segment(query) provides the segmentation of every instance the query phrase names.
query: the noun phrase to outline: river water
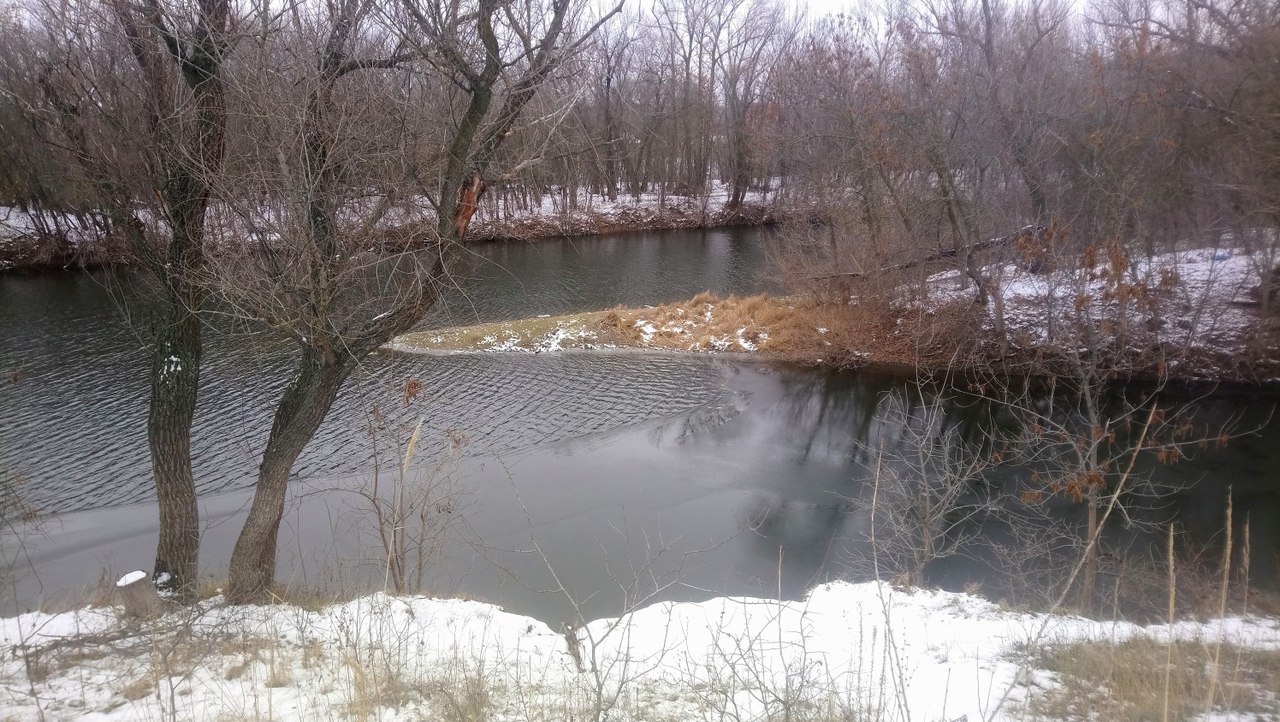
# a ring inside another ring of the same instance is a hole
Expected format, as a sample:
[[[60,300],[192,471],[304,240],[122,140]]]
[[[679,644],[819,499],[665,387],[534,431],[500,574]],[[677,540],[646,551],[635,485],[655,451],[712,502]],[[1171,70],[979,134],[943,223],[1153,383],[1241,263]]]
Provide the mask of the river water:
[[[885,396],[911,389],[902,378],[799,369],[725,357],[599,353],[523,355],[377,355],[352,379],[299,464],[281,542],[281,580],[320,592],[379,587],[386,571],[365,492],[375,465],[369,411],[376,405],[387,418],[381,439],[406,438],[419,417],[424,425],[410,478],[446,478],[452,493],[432,518],[450,525],[424,578],[426,592],[475,596],[555,623],[575,614],[610,615],[642,600],[699,598],[721,593],[795,596],[817,581],[854,573],[866,546],[871,449],[902,435],[903,423],[882,410]],[[139,325],[145,323],[125,278],[69,273],[0,276],[0,369],[11,381],[0,387],[0,471],[14,484],[24,505],[50,516],[6,538],[6,555],[20,560],[4,609],[24,608],[151,562],[155,535],[145,438],[146,370]],[[464,323],[676,300],[703,291],[746,293],[773,290],[764,231],[740,230],[653,233],[477,246],[471,270],[425,324]],[[210,577],[222,577],[289,360],[289,346],[268,335],[220,330],[208,333],[202,391],[193,440],[193,460],[207,520],[201,565]],[[1155,473],[1179,491],[1147,505],[1133,501],[1135,520],[1178,518],[1192,547],[1211,546],[1221,528],[1226,485],[1233,485],[1238,510],[1252,515],[1255,576],[1265,584],[1275,582],[1280,436],[1268,420],[1270,401],[1222,394],[1201,402],[1201,422],[1263,431]],[[929,569],[934,580],[952,587],[990,579],[991,557],[969,553]],[[424,390],[411,409],[400,410],[407,380],[420,380]],[[955,403],[949,413],[958,423],[975,412]],[[1145,538],[1135,530],[1122,540],[1140,552]],[[468,443],[450,453],[449,430]]]

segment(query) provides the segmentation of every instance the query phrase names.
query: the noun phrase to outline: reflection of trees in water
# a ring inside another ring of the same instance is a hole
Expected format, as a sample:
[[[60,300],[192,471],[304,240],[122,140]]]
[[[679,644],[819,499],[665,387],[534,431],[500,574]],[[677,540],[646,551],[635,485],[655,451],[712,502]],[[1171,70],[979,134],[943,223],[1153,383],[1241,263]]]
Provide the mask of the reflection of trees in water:
[[[980,444],[990,441],[993,423],[1006,424],[1010,421],[996,413],[997,405],[990,400],[940,385],[918,385],[904,378],[878,374],[829,371],[785,374],[780,380],[785,394],[779,405],[785,423],[779,425],[780,445],[794,450],[801,462],[818,455],[843,458],[856,464],[865,464],[882,441],[888,447],[905,444],[910,425],[919,423],[922,409],[936,403],[944,410],[937,436],[954,436],[969,443]],[[890,417],[881,409],[885,400],[891,394],[899,411]]]
[[[832,492],[847,496],[851,502],[817,504],[772,497],[759,498],[748,514],[765,555],[782,546],[796,569],[782,571],[788,576],[820,574],[823,565],[839,574],[840,558],[867,557],[871,483],[879,460],[882,475],[898,475],[900,484],[928,487],[945,468],[936,463],[959,454],[993,459],[986,469],[970,478],[958,507],[944,511],[941,526],[947,530],[939,544],[956,544],[952,560],[928,562],[923,571],[924,580],[956,588],[975,581],[985,584],[993,594],[1033,603],[1063,577],[1065,567],[1078,557],[1086,508],[1058,494],[1033,501],[1023,495],[1032,487],[1036,444],[1049,444],[1024,428],[1029,419],[1055,417],[1069,432],[1087,436],[1080,411],[1031,382],[1014,391],[1012,401],[970,389],[918,384],[871,375],[811,372],[779,378],[785,394],[779,402],[778,447],[789,451],[798,462],[838,459],[845,469],[845,482],[833,485]],[[1153,529],[1176,518],[1187,532],[1187,546],[1203,549],[1221,533],[1226,483],[1235,482],[1237,509],[1280,509],[1280,493],[1273,470],[1280,461],[1279,425],[1269,423],[1269,404],[1246,404],[1239,398],[1197,398],[1166,393],[1162,407],[1188,406],[1183,413],[1201,430],[1234,427],[1262,430],[1262,435],[1236,439],[1221,451],[1210,444],[1190,451],[1182,463],[1170,464],[1151,453],[1139,455],[1131,488],[1121,498],[1124,514],[1103,536],[1100,572],[1114,588],[1122,579],[1141,580],[1159,555]],[[1275,585],[1280,529],[1254,521],[1255,582]],[[1122,387],[1104,397],[1106,413],[1117,419],[1131,406]],[[1114,443],[1119,449],[1135,443],[1140,427],[1117,427]],[[934,459],[913,469],[903,465],[903,457]],[[907,505],[900,518],[909,526],[916,512]],[[973,515],[972,509],[983,504],[987,511]],[[1027,414],[1014,413],[1020,403]]]
[[[846,457],[863,446],[875,430],[877,406],[885,391],[902,383],[874,374],[813,371],[815,372],[784,374],[780,379],[785,394],[779,404],[785,423],[779,425],[780,445],[793,450],[799,461],[804,461],[820,452],[825,456]]]
[[[759,498],[749,512],[749,520],[760,542],[762,554],[775,553],[780,545],[795,568],[783,570],[784,575],[812,577],[824,573],[868,579],[872,565],[851,566],[849,559],[871,560],[871,501],[876,475],[893,479],[894,493],[880,500],[884,505],[892,495],[900,533],[913,524],[929,530],[930,542],[941,548],[975,535],[982,518],[973,512],[985,483],[981,474],[974,473],[959,479],[953,507],[929,512],[913,502],[937,497],[937,480],[945,476],[947,461],[980,456],[989,445],[991,408],[945,387],[933,387],[873,374],[811,372],[780,378],[784,393],[778,407],[782,421],[776,425],[779,447],[790,450],[797,462],[836,461],[844,476],[827,490],[833,497],[830,503],[814,503],[773,496]],[[886,563],[892,577],[903,564]],[[919,578],[924,566],[912,562],[913,573]]]
[[[772,494],[758,494],[742,509],[743,523],[747,531],[745,538],[751,541],[759,558],[779,558],[778,578],[762,581],[770,587],[781,581],[783,595],[798,595],[808,588],[829,578],[842,576],[832,560],[839,553],[842,542],[851,537],[851,530],[858,524],[859,514],[855,505],[848,501],[834,497],[829,504],[795,500]]]
[[[698,434],[721,426],[740,415],[741,409],[729,400],[710,407],[702,408],[654,426],[646,432],[649,442],[656,447],[660,447],[665,443],[674,443],[678,444],[693,438]]]

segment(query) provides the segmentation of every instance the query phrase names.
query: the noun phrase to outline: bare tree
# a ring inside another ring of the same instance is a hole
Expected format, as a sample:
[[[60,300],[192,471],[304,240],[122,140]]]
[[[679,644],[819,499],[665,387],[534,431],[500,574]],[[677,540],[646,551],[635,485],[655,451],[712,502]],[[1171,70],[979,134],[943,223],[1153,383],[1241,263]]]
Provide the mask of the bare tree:
[[[868,527],[869,553],[858,555],[856,549],[849,549],[849,563],[874,572],[877,579],[893,579],[911,586],[924,585],[927,567],[937,561],[964,553],[966,545],[974,539],[987,515],[995,511],[1002,500],[990,492],[985,476],[995,464],[985,438],[965,438],[963,427],[947,421],[947,404],[921,386],[885,397],[879,407],[882,428],[875,446],[863,450],[871,480],[868,497],[858,501],[871,511]]]
[[[45,40],[35,49],[40,58],[31,105],[47,140],[72,158],[89,190],[87,202],[110,219],[113,232],[123,236],[157,286],[154,326],[151,330],[151,391],[147,430],[160,516],[160,532],[154,571],[156,583],[189,599],[194,593],[199,548],[199,520],[190,456],[190,431],[197,398],[201,357],[201,310],[204,304],[205,218],[211,198],[210,183],[223,162],[226,119],[224,72],[232,12],[229,0],[196,0],[192,2],[75,1],[42,6],[39,24]]]
[[[726,177],[730,185],[728,208],[742,207],[748,187],[760,174],[758,168],[761,160],[751,148],[763,136],[760,106],[774,65],[795,36],[798,22],[795,18],[788,18],[784,8],[771,0],[761,0],[753,3],[727,3],[722,34],[728,38],[728,45],[719,60],[720,87],[723,99],[725,145],[722,175]]]
[[[295,200],[281,207],[284,233],[238,255],[230,267],[240,275],[250,259],[263,271],[256,278],[276,279],[271,289],[239,286],[232,300],[251,315],[289,332],[300,343],[297,372],[284,391],[264,453],[254,499],[232,556],[227,599],[238,603],[261,599],[273,586],[278,532],[292,465],[319,427],[345,381],[367,355],[417,321],[434,302],[452,267],[483,192],[496,174],[497,153],[539,88],[618,7],[578,34],[571,26],[582,10],[569,0],[553,0],[544,15],[536,2],[520,6],[496,0],[480,0],[474,7],[403,4],[405,30],[391,30],[371,0],[344,0],[319,21],[319,66],[303,78],[307,91],[295,140],[283,152],[284,177]],[[419,57],[430,70],[425,79],[442,78],[455,90],[448,100],[463,107],[444,132],[430,137],[446,149],[435,166],[412,160],[426,151],[403,131],[411,122],[395,123],[381,152],[400,157],[400,177],[382,177],[376,203],[364,197],[375,174],[356,171],[366,158],[358,149],[372,129],[357,120],[382,95],[362,93],[350,85],[358,76],[367,92],[377,88],[377,72],[389,72]],[[396,196],[399,181],[420,189],[435,214],[434,234],[413,222],[392,229],[385,222],[392,208],[408,211],[413,200]]]

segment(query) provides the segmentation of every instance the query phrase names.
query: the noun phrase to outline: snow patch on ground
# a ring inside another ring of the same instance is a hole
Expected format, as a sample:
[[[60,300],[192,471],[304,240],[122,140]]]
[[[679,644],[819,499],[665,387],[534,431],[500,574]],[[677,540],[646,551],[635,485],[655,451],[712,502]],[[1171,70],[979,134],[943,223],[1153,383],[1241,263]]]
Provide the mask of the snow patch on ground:
[[[636,195],[621,193],[614,199],[580,190],[576,198],[562,187],[550,187],[546,192],[530,198],[527,204],[516,203],[503,207],[496,195],[481,205],[473,222],[473,235],[481,237],[503,235],[513,232],[518,236],[522,226],[557,229],[568,234],[595,232],[601,225],[619,227],[661,227],[664,220],[681,219],[696,223],[705,223],[726,215],[731,188],[728,184],[712,179],[700,194],[690,195],[670,193],[646,192]],[[753,189],[744,194],[743,209],[764,209],[777,197],[768,190]],[[776,178],[769,182],[769,188],[776,189],[780,184]]]
[[[596,333],[583,329],[573,330],[561,327],[557,328],[534,344],[532,351],[536,353],[554,352],[563,350],[567,345],[571,347],[581,347],[585,345],[583,342],[592,340],[596,338]]]
[[[61,614],[32,613],[0,621],[0,641],[8,652],[0,661],[0,704],[13,719],[220,719],[271,712],[271,718],[285,720],[351,718],[366,712],[377,719],[437,719],[468,685],[481,687],[494,720],[579,718],[600,703],[612,704],[608,719],[762,719],[778,713],[782,706],[834,705],[852,715],[878,711],[884,719],[1015,719],[1029,683],[1053,685],[1052,674],[1023,668],[1026,645],[1090,641],[1121,641],[1135,636],[1228,642],[1254,648],[1280,649],[1280,620],[1251,617],[1147,626],[1006,611],[973,595],[900,589],[879,583],[833,583],[820,586],[799,602],[725,596],[698,603],[662,603],[557,633],[540,621],[479,602],[373,595],[313,612],[291,606],[227,607],[215,599],[140,626],[126,627],[111,609],[84,609]]]
[[[1116,270],[1106,261],[1089,268],[1073,268],[1041,274],[1031,273],[1012,263],[986,269],[987,275],[995,280],[1004,302],[1005,323],[1011,340],[1017,345],[1071,348],[1082,344],[1096,350],[1120,342],[1135,347],[1152,344],[1219,353],[1234,353],[1243,348],[1257,323],[1255,290],[1261,282],[1258,261],[1242,249],[1203,248],[1129,259]],[[950,269],[927,278],[930,308],[972,299],[976,293],[960,271]],[[988,304],[988,326],[993,310]]]
[[[651,343],[654,336],[657,332],[657,328],[650,322],[643,320],[637,320],[633,326],[640,331],[642,342],[646,344]]]

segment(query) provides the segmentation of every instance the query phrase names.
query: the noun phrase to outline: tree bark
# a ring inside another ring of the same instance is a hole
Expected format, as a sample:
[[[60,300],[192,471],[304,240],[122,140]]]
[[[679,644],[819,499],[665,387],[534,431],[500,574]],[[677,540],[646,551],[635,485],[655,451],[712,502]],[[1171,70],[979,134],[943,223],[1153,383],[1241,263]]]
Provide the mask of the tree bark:
[[[351,4],[338,9],[321,61],[319,83],[310,95],[302,128],[306,152],[302,178],[307,205],[304,219],[307,241],[299,251],[308,254],[306,285],[311,289],[299,316],[287,320],[302,343],[297,375],[283,393],[262,459],[254,500],[232,554],[227,599],[232,603],[263,601],[274,583],[277,537],[285,503],[289,475],[294,463],[324,419],[346,378],[366,355],[397,334],[407,330],[435,301],[435,281],[447,273],[486,187],[486,178],[500,148],[528,101],[562,60],[557,44],[570,3],[555,1],[545,36],[539,44],[524,40],[528,67],[516,81],[505,85],[497,115],[485,123],[495,97],[494,89],[504,69],[513,64],[504,60],[493,18],[505,7],[500,0],[480,0],[474,18],[483,55],[478,70],[460,55],[446,53],[470,99],[445,149],[446,160],[436,200],[438,243],[433,262],[394,301],[391,308],[363,324],[335,324],[335,313],[341,311],[342,257],[337,219],[338,199],[351,190],[343,186],[341,154],[335,154],[330,112],[335,82],[344,75],[361,69],[394,67],[400,56],[370,62],[347,59],[345,45],[366,6]],[[412,2],[404,5],[428,39],[445,30]],[[618,5],[606,17],[621,11]]]
[[[190,437],[198,390],[201,349],[200,321],[197,315],[200,302],[198,289],[186,288],[169,292],[165,318],[154,339],[151,367],[151,396],[147,424],[147,433],[159,512],[159,536],[153,572],[156,587],[177,593],[180,599],[191,599],[195,595],[200,537],[198,507],[190,454]]]
[[[1098,509],[1100,500],[1097,488],[1092,488],[1087,492],[1086,501],[1088,506],[1087,511],[1086,540],[1083,576],[1078,601],[1080,610],[1086,613],[1091,612],[1093,608],[1097,573],[1098,543],[1093,540],[1097,532],[1099,521]]]
[[[339,357],[310,345],[302,347],[297,376],[286,388],[277,409],[272,428],[262,460],[254,499],[231,558],[227,599],[232,604],[264,601],[274,584],[278,532],[284,509],[289,474],[297,458],[320,426],[346,378],[355,367],[355,359],[345,355]]]
[[[199,278],[204,264],[205,218],[211,194],[209,177],[221,170],[225,147],[226,109],[221,69],[229,9],[228,0],[204,0],[198,4],[190,36],[180,42],[156,7],[136,12],[121,5],[116,8],[117,17],[139,66],[151,85],[152,110],[151,123],[162,173],[160,193],[171,230],[167,253],[158,258],[143,252],[143,256],[164,287],[162,319],[153,339],[150,401],[147,430],[159,511],[159,534],[153,576],[156,586],[176,592],[182,602],[195,599],[200,537],[198,507],[190,455],[190,435],[198,394],[201,353],[201,310],[205,294]],[[190,94],[194,115],[189,126],[175,120],[176,102],[165,87],[169,73],[162,72],[153,46],[160,41]]]

